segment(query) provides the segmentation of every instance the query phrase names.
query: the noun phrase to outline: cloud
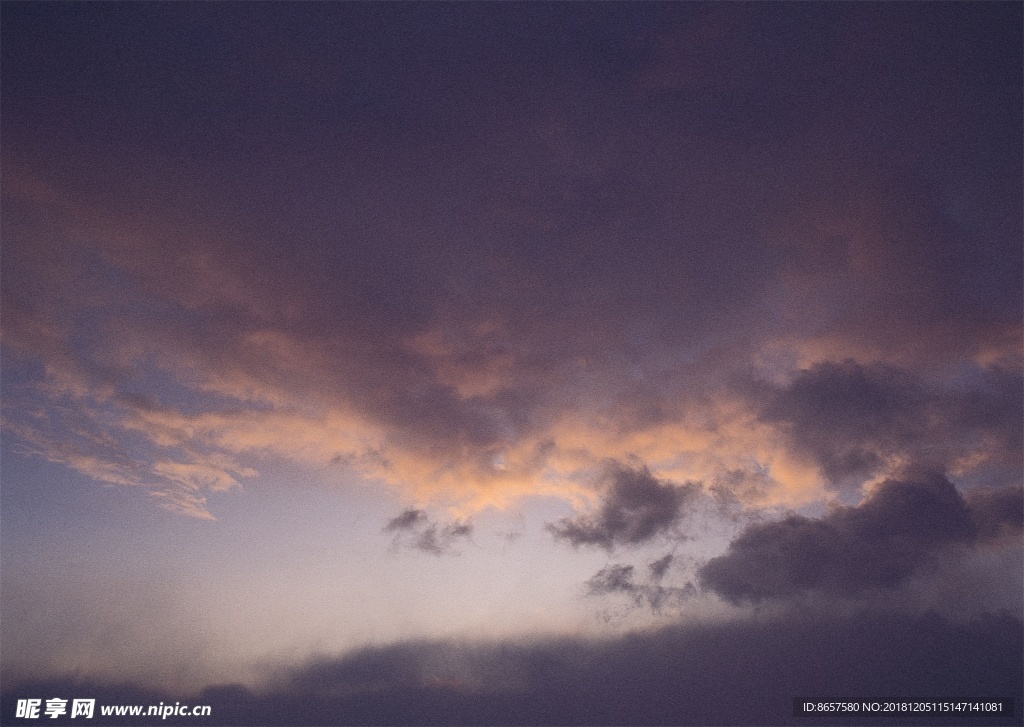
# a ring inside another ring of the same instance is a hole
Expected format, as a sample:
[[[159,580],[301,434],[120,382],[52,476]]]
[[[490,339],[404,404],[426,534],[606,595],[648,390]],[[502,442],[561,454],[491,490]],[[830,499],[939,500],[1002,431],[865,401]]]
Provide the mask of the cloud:
[[[677,485],[657,480],[646,467],[630,468],[617,463],[610,464],[605,477],[610,481],[599,511],[593,515],[581,515],[574,518],[563,518],[547,527],[558,539],[566,540],[574,546],[596,545],[610,550],[614,545],[635,545],[648,541],[672,527],[683,514],[683,507],[695,497],[700,488],[696,483]]]
[[[384,532],[393,532],[401,530],[405,530],[413,528],[427,521],[427,517],[424,511],[416,509],[410,509],[405,511],[388,522],[384,528]]]
[[[3,247],[2,295],[4,432],[28,454],[59,462],[102,483],[145,488],[172,511],[210,519],[218,498],[267,471],[300,466],[328,486],[356,477],[422,508],[450,506],[464,514],[531,496],[559,498],[577,510],[548,528],[558,541],[613,550],[676,538],[701,486],[715,493],[725,512],[818,504],[837,494],[871,493],[859,507],[747,526],[728,552],[705,566],[706,587],[730,600],[783,600],[797,592],[859,596],[907,583],[951,551],[996,549],[1020,534],[1016,493],[1022,468],[1020,8],[1014,4],[846,4],[782,13],[769,4],[501,5],[268,4],[248,13],[201,5],[146,10],[25,4],[4,6]],[[723,692],[678,696],[678,684],[705,684],[696,668],[645,683],[625,670],[563,664],[552,644],[525,652],[541,712],[509,697],[522,721],[563,721],[558,710],[606,699],[576,721],[632,721],[628,707],[660,724],[679,714],[714,722],[701,700]],[[469,521],[439,521],[412,509],[382,527],[397,544],[439,556],[470,537]],[[595,591],[645,599],[673,572],[668,561],[609,566],[591,578]],[[722,631],[719,642],[679,638],[677,659],[765,654],[721,647],[738,631]],[[388,706],[322,698],[320,715],[387,715]],[[428,686],[393,708],[443,715],[445,693]],[[907,461],[925,462],[964,486],[962,497],[945,480],[900,476]],[[772,724],[785,720],[736,701],[734,717]],[[775,671],[807,667],[795,648]],[[598,670],[558,693],[573,668]],[[592,476],[608,458],[616,464],[595,484]],[[750,627],[757,646],[771,637]]]
[[[129,441],[124,430],[132,430],[132,417],[116,404],[112,405],[94,390],[87,388],[71,406],[62,401],[54,406],[29,409],[25,393],[4,402],[5,415],[0,421],[3,432],[17,436],[20,451],[58,463],[105,484],[145,488],[164,509],[209,521],[215,519],[208,509],[203,492],[221,492],[241,487],[239,478],[257,476],[257,471],[236,461],[222,451],[202,451],[186,438],[169,436],[166,431],[153,433],[153,443],[159,446],[178,445],[174,452],[158,451]],[[130,408],[153,406],[139,397],[123,396]]]
[[[730,545],[726,553],[710,560],[697,573],[702,588],[713,591],[732,603],[757,602],[812,593],[842,596],[857,596],[876,589],[890,589],[900,585],[924,567],[934,563],[944,548],[955,545],[970,546],[990,540],[1005,529],[1019,533],[1021,526],[1020,491],[1014,488],[1003,491],[979,491],[965,499],[946,477],[934,474],[906,480],[886,480],[857,507],[840,506],[818,519],[793,514],[780,521],[749,525]]]
[[[660,582],[668,568],[673,557],[670,553],[662,558],[649,564],[650,575],[644,582],[636,582],[635,577],[635,569],[633,565],[611,564],[603,568],[586,582],[588,594],[594,596],[613,594],[624,594],[629,596],[637,607],[648,607],[656,613],[660,613],[663,607],[679,603],[689,597],[696,595],[696,587],[689,580],[683,587],[666,586]]]
[[[473,527],[471,523],[457,520],[443,525],[433,522],[423,509],[408,509],[389,521],[382,531],[395,534],[395,543],[437,556],[455,554],[454,545],[458,540],[468,538],[472,535]]]
[[[97,697],[97,704],[209,704],[217,724],[260,725],[382,724],[575,725],[770,725],[805,724],[807,717],[793,717],[793,700],[933,701],[937,696],[982,701],[1013,698],[1015,711],[1022,697],[1024,626],[1017,616],[991,614],[958,623],[938,616],[866,612],[847,617],[808,615],[671,626],[602,640],[565,638],[489,643],[420,641],[364,649],[336,657],[322,657],[301,666],[282,667],[273,683],[259,689],[220,684],[190,695],[166,694],[137,687],[85,683],[73,679],[5,684],[1,709],[11,715],[16,699],[31,696]],[[892,724],[891,715],[860,715],[857,724]],[[964,724],[961,714],[945,720],[941,715],[930,724]],[[992,724],[1015,724],[1016,714],[992,719]],[[167,724],[186,723],[170,716]]]
[[[671,565],[674,559],[674,553],[669,553],[661,558],[649,564],[649,568],[654,579],[659,580],[663,577]]]
[[[140,463],[191,462],[179,448],[319,466],[334,460],[419,502],[455,500],[468,507],[504,506],[528,494],[582,502],[585,474],[604,458],[637,458],[657,479],[712,482],[723,472],[746,470],[761,477],[761,504],[814,500],[824,479],[856,487],[910,451],[978,479],[1019,467],[1019,213],[1019,166],[1019,156],[965,151],[962,138],[987,139],[995,150],[1020,147],[998,112],[1020,84],[990,70],[1017,67],[1018,44],[980,15],[962,8],[937,23],[917,9],[890,11],[881,30],[874,10],[835,9],[843,23],[805,14],[786,22],[758,7],[703,12],[652,4],[639,13],[608,6],[593,14],[539,6],[502,15],[501,32],[469,5],[449,17],[347,6],[334,10],[268,10],[249,20],[211,13],[202,23],[118,15],[111,28],[142,69],[201,68],[192,105],[163,94],[175,84],[132,85],[119,58],[58,10],[10,13],[7,43],[21,63],[5,93],[3,322],[7,380],[33,384],[33,408],[102,401],[110,431]],[[632,536],[602,531],[599,519],[564,522],[571,542],[605,545]],[[340,66],[316,51],[347,27],[366,27],[366,42],[347,48]],[[743,375],[773,382],[764,396],[740,402],[734,382]],[[906,59],[924,23],[944,40]],[[331,109],[332,126],[313,121],[321,114],[281,117],[283,108]],[[228,58],[212,53],[208,34],[235,39]],[[158,408],[131,408],[128,397],[141,390]],[[300,75],[271,61],[295,58]],[[826,75],[807,76],[806,56]],[[236,64],[261,70],[240,80]],[[798,52],[777,38],[802,37]],[[166,148],[182,149],[169,171]],[[67,91],[39,97],[39,84]],[[377,31],[402,42],[373,43]]]
[[[1024,489],[1017,487],[994,488],[990,487],[980,487],[966,492],[966,503],[971,515],[972,522],[979,541],[997,541],[1018,539],[1024,529]]]
[[[894,462],[927,461],[940,468],[982,469],[986,465],[995,465],[1001,472],[1020,473],[1021,465],[1024,378],[996,367],[978,372],[959,386],[930,384],[919,374],[881,363],[861,364],[849,359],[841,362],[821,362],[798,372],[791,383],[768,393],[759,418],[765,422],[779,425],[791,435],[794,446],[813,457],[831,483],[859,483],[891,468]]]
[[[41,427],[11,421],[5,417],[0,423],[4,431],[16,435],[22,442],[21,451],[41,457],[49,461],[62,464],[99,482],[116,485],[133,486],[142,484],[146,465],[130,458],[103,438],[91,432],[78,429],[71,436],[43,431]]]

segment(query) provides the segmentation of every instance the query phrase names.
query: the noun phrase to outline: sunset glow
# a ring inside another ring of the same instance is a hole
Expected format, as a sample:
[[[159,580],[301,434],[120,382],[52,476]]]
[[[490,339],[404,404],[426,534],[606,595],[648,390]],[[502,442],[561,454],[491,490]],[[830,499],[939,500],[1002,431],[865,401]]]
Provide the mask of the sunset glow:
[[[209,704],[214,724],[803,724],[850,723],[794,714],[794,700],[1015,700],[1013,713],[936,713],[919,724],[1018,724],[1023,697],[1024,363],[1022,312],[1022,15],[1020,3],[5,3],[2,7],[2,529],[2,724],[31,724],[28,699],[95,698],[99,704]],[[897,724],[876,714],[856,723]]]

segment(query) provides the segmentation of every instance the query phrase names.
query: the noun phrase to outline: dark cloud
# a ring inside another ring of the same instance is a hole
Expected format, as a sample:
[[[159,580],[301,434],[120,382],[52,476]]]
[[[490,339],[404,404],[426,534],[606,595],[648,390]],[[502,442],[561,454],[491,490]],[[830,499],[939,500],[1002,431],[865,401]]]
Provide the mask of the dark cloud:
[[[1010,615],[985,615],[959,623],[930,614],[865,613],[846,617],[805,616],[671,627],[599,641],[570,638],[524,643],[509,641],[490,644],[419,642],[367,649],[282,671],[273,686],[256,691],[233,685],[213,686],[195,695],[165,694],[135,688],[87,684],[73,680],[5,685],[0,709],[9,716],[18,697],[96,697],[99,704],[210,704],[214,722],[226,725],[470,724],[487,725],[808,725],[808,720],[792,714],[794,698],[822,701],[1014,700],[1014,713],[994,717],[948,713],[928,715],[927,725],[1018,724],[1024,680],[1024,623]],[[857,715],[856,724],[892,725],[892,715]],[[186,724],[185,719],[170,717],[167,724]]]
[[[600,571],[588,581],[588,587],[592,593],[597,592],[601,593],[622,591],[629,592],[635,588],[633,581],[634,566],[630,565],[609,565]]]
[[[610,482],[600,508],[595,515],[581,515],[574,518],[564,518],[547,527],[557,538],[570,542],[573,546],[594,545],[610,549],[615,545],[634,545],[648,541],[672,527],[684,513],[683,506],[694,499],[701,487],[694,483],[677,485],[655,478],[645,466],[635,469],[613,462],[606,476]]]
[[[471,523],[459,521],[444,524],[434,523],[422,509],[409,509],[389,521],[384,528],[384,532],[395,533],[395,543],[438,556],[455,553],[454,546],[457,540],[469,538],[472,534],[473,528]]]
[[[683,587],[665,586],[660,582],[668,568],[672,558],[672,553],[648,565],[651,575],[645,581],[637,582],[634,577],[635,569],[633,565],[611,564],[602,569],[586,582],[589,595],[624,594],[630,597],[637,607],[648,607],[655,612],[660,612],[664,606],[680,603],[687,598],[696,595],[696,587],[689,580]]]
[[[935,474],[911,480],[887,480],[857,507],[838,507],[817,520],[794,514],[780,521],[750,525],[732,542],[725,554],[712,559],[697,572],[701,586],[736,604],[813,593],[847,596],[861,595],[870,590],[897,587],[934,559],[945,547],[957,544],[968,546],[990,539],[1004,529],[1020,528],[1020,491],[1016,489],[976,492],[966,500],[945,477]]]
[[[649,568],[652,576],[655,580],[660,580],[668,570],[674,559],[674,554],[670,552],[661,558],[649,564]]]
[[[700,487],[672,482],[659,465],[703,481],[729,517],[814,491],[816,476],[798,469],[808,460],[835,486],[854,491],[905,461],[924,462],[965,482],[963,497],[943,477],[890,479],[859,507],[753,525],[701,571],[705,587],[734,602],[783,598],[801,592],[857,597],[903,584],[957,546],[976,553],[1020,537],[1020,491],[966,486],[1019,483],[1022,464],[1021,302],[1022,10],[1019,3],[702,4],[83,4],[3,3],[3,283],[4,431],[32,455],[62,463],[102,483],[148,488],[177,511],[209,518],[204,497],[252,478],[259,460],[319,465],[336,460],[421,502],[464,499],[480,506],[536,494],[573,497],[579,475],[608,456],[647,464],[611,467],[598,510],[549,525],[557,540],[611,550],[672,536]],[[847,687],[895,696],[953,694],[965,685],[1019,693],[1020,621],[1010,618],[967,627],[929,618],[868,618],[859,622],[724,626],[597,646],[576,641],[509,647],[506,661],[474,651],[483,674],[517,685],[495,698],[458,686],[477,683],[424,665],[458,652],[439,645],[373,650],[303,671],[274,697],[226,688],[210,696],[239,705],[240,722],[784,723],[792,696]],[[395,544],[442,556],[472,534],[469,522],[440,522],[412,508],[382,526]],[[658,601],[671,560],[608,566],[589,581],[592,592]],[[761,381],[739,402],[735,381]]]
[[[1024,378],[996,368],[978,372],[958,386],[930,384],[919,374],[884,364],[863,365],[848,359],[842,362],[822,362],[799,372],[787,387],[771,391],[760,415],[762,421],[780,425],[790,434],[796,447],[812,455],[832,483],[859,483],[886,468],[891,457],[931,462],[936,467],[947,467],[963,457],[983,458],[1004,472],[1020,473],[1024,423]]]
[[[1019,539],[1024,527],[1024,489],[1016,487],[1000,488],[985,487],[974,489],[966,493],[966,501],[977,536],[981,540]]]
[[[395,460],[419,458],[416,474],[455,490],[502,479],[491,464],[502,451],[558,438],[554,423],[608,417],[608,439],[695,416],[714,428],[713,396],[775,344],[796,358],[809,338],[840,357],[857,350],[913,368],[938,361],[969,368],[986,359],[1019,371],[1020,185],[1018,8],[955,3],[934,14],[922,6],[792,8],[781,14],[755,4],[723,8],[655,3],[636,8],[559,6],[267,6],[243,15],[224,8],[107,9],[14,5],[4,8],[4,327],[8,335],[20,314],[52,318],[63,337],[21,340],[20,352],[37,365],[24,379],[80,374],[98,398],[147,389],[155,368],[188,389],[182,397],[150,397],[185,413],[338,411],[354,418],[343,459],[372,477],[415,488]],[[786,428],[834,479],[863,477],[897,449],[970,450],[972,437],[1014,465],[1012,398],[986,392],[934,405],[931,386],[888,370],[849,370],[809,373],[766,405],[765,420]],[[601,544],[617,538],[577,526],[573,541]],[[543,456],[507,479],[537,482]],[[191,426],[197,446],[230,440]],[[827,417],[830,404],[851,406],[851,417]],[[604,458],[608,442],[595,442],[588,455]],[[957,412],[955,431],[934,422]],[[371,454],[355,449],[372,430]]]
[[[410,509],[403,512],[388,522],[384,528],[384,532],[392,532],[414,528],[428,521],[425,511],[417,509]]]

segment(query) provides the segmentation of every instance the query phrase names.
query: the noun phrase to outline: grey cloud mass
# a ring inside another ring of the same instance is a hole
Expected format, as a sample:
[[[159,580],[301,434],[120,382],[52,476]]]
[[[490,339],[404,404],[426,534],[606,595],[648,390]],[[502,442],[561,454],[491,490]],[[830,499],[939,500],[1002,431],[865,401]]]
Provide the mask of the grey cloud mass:
[[[634,545],[648,541],[672,527],[684,513],[684,506],[695,498],[701,487],[694,483],[678,485],[655,478],[646,467],[632,468],[614,462],[609,467],[606,477],[610,482],[599,509],[595,514],[562,519],[547,526],[555,537],[570,542],[573,546],[594,545],[609,549],[617,545]]]
[[[666,574],[674,559],[674,554],[670,552],[661,558],[649,564],[649,569],[653,578],[659,580]]]
[[[642,451],[610,451],[614,438],[673,426],[717,432],[715,402],[737,395],[731,382],[762,366],[795,382],[753,403],[767,426],[780,428],[833,479],[858,483],[907,450],[976,469],[1019,467],[1020,297],[1020,77],[1014,5],[849,5],[779,12],[773,5],[648,4],[581,11],[575,5],[298,5],[255,13],[172,5],[145,12],[12,4],[5,14],[3,329],[8,371],[37,386],[10,394],[21,414],[11,434],[66,427],[60,396],[71,396],[122,441],[141,433],[134,484],[200,502],[214,482],[245,482],[237,472],[184,485],[153,464],[173,458],[176,468],[210,466],[202,457],[287,449],[277,437],[239,436],[207,425],[221,418],[231,430],[280,412],[320,425],[322,444],[298,449],[318,463],[340,457],[362,473],[414,489],[427,479],[452,490],[503,481],[499,458],[518,462],[507,479],[534,482],[563,451],[558,423],[587,422],[607,435],[585,444],[592,462],[635,454],[658,475]],[[645,525],[564,522],[566,540],[603,546],[644,536]],[[117,406],[157,374],[163,390],[146,392],[178,419],[175,430]],[[113,453],[83,440],[69,466],[94,472],[119,467]],[[920,372],[945,361],[979,385],[922,382]],[[194,410],[169,393],[222,395]],[[720,439],[728,460],[751,446]],[[849,406],[849,417],[829,416],[829,405]],[[345,422],[323,425],[324,408]],[[854,356],[859,364],[819,363]]]
[[[787,387],[768,389],[760,420],[781,426],[792,438],[794,445],[814,457],[832,483],[859,483],[887,469],[892,458],[931,463],[933,467],[946,468],[968,458],[985,461],[992,471],[1004,477],[1019,478],[1024,465],[1024,379],[1018,374],[994,366],[963,378],[959,383],[930,383],[918,373],[883,364],[860,364],[850,359],[842,362],[822,362],[799,372]]]
[[[3,3],[0,321],[5,547],[34,578],[44,554],[91,579],[143,555],[107,547],[106,533],[150,539],[134,491],[173,544],[191,527],[210,526],[212,547],[234,552],[264,593],[262,552],[283,542],[317,573],[375,547],[412,550],[386,562],[422,572],[363,590],[340,578],[351,617],[338,617],[337,598],[281,583],[267,603],[283,652],[459,630],[515,634],[501,643],[405,641],[283,666],[257,691],[231,683],[191,696],[214,705],[217,724],[792,725],[792,700],[1022,697],[1020,551],[1024,517],[1024,183],[1024,5],[987,1],[930,3]],[[632,602],[631,614],[665,623],[676,601],[711,619],[597,639],[538,636],[539,623],[586,633],[578,613],[604,598]],[[319,509],[294,475],[363,524],[336,540],[336,520],[307,530],[275,503]],[[3,687],[3,721],[13,698],[70,691],[58,645],[47,650],[49,681]],[[198,610],[237,619],[233,574],[194,599]],[[57,605],[18,592],[4,633]],[[317,561],[293,536],[294,532],[363,547]],[[521,513],[520,540],[495,545],[480,523]],[[181,696],[84,684],[116,703],[178,700]],[[245,658],[271,660],[262,641],[225,635]],[[84,533],[95,561],[51,544]],[[935,614],[897,602],[916,587],[921,603],[956,602]],[[318,613],[335,643],[294,626]],[[506,624],[503,599],[542,615]],[[378,607],[393,592],[409,599],[410,617]],[[480,608],[439,608],[441,592],[460,603],[465,588]],[[113,633],[101,618],[83,626],[99,644]],[[472,546],[477,564],[437,560]],[[88,620],[69,600],[63,622]],[[375,578],[371,555],[351,570]],[[449,564],[453,585],[432,576]],[[692,584],[680,572],[702,563]]]
[[[957,623],[934,614],[864,613],[843,617],[805,616],[670,627],[598,642],[575,638],[482,644],[421,641],[361,650],[339,658],[322,658],[303,666],[281,669],[275,683],[257,691],[235,685],[214,686],[188,698],[125,686],[95,685],[73,680],[18,684],[16,692],[4,692],[1,708],[11,714],[15,694],[89,694],[102,703],[155,704],[159,701],[211,705],[218,725],[368,725],[372,724],[583,725],[807,725],[808,717],[793,717],[793,698],[838,701],[932,700],[968,692],[974,700],[1014,699],[1014,710],[1019,709],[1024,673],[1020,655],[1024,645],[1024,624],[1011,615],[988,615]],[[928,715],[928,725],[1019,725],[1019,712],[980,718],[959,713]],[[890,714],[859,714],[856,724],[893,725]],[[166,724],[195,724],[171,716]],[[812,724],[849,724],[817,718]],[[65,717],[47,723],[76,724]]]
[[[910,480],[886,480],[858,507],[840,506],[818,519],[792,515],[780,521],[750,525],[730,544],[727,553],[712,559],[697,572],[701,586],[734,603],[759,602],[768,599],[781,599],[811,593],[845,596],[861,595],[871,590],[897,587],[930,562],[947,546],[982,544],[1004,530],[1020,534],[1024,517],[1018,488],[979,492],[966,500],[944,475],[934,474]]]
[[[392,532],[409,529],[413,528],[422,523],[426,522],[427,516],[423,510],[415,509],[408,509],[386,523],[384,530],[386,532]]]
[[[1024,489],[1016,487],[995,488],[991,487],[979,487],[968,492],[965,498],[978,539],[982,541],[1019,538],[1024,530]]]

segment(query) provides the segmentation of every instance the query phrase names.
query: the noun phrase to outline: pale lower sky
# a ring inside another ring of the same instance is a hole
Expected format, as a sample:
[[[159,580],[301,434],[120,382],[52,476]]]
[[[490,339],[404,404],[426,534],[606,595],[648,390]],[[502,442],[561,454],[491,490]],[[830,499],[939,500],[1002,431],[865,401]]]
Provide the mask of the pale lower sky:
[[[589,596],[585,582],[609,563],[632,563],[639,569],[672,550],[677,568],[665,581],[683,586],[688,577],[685,554],[710,555],[706,548],[724,547],[726,538],[702,538],[700,551],[663,540],[618,554],[555,543],[544,525],[572,512],[568,504],[538,497],[505,512],[486,510],[474,519],[472,537],[454,542],[452,552],[439,556],[417,550],[382,527],[405,507],[396,497],[339,472],[270,471],[243,490],[213,495],[218,521],[182,517],[156,508],[145,492],[101,487],[60,465],[5,452],[3,543],[4,650],[11,668],[102,675],[123,673],[126,663],[138,678],[180,689],[218,681],[258,682],[283,664],[301,662],[313,655],[338,654],[355,647],[421,638],[491,638],[579,633],[612,633],[677,618],[683,610],[704,618],[726,608],[701,598],[656,614],[633,606],[628,596]]]

